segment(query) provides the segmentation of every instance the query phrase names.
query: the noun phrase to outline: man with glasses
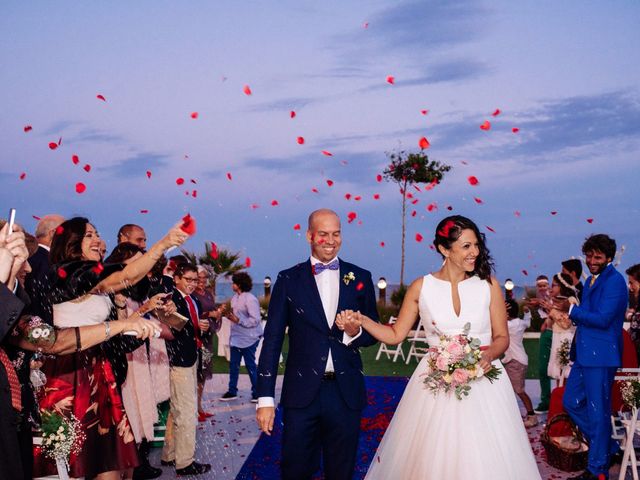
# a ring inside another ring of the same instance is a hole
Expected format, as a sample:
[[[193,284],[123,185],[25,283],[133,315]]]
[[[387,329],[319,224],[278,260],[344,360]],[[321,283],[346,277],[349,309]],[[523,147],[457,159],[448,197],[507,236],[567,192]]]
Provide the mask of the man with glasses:
[[[174,339],[166,341],[170,367],[170,412],[167,420],[165,442],[161,459],[162,466],[174,465],[178,476],[196,475],[208,472],[211,468],[210,464],[203,464],[195,461],[195,455],[197,396],[197,371],[198,343],[202,332],[209,329],[208,320],[199,320],[200,303],[192,295],[198,283],[197,267],[189,263],[182,263],[176,267],[174,275],[175,288],[172,299],[179,313],[188,319],[181,330],[171,329]]]

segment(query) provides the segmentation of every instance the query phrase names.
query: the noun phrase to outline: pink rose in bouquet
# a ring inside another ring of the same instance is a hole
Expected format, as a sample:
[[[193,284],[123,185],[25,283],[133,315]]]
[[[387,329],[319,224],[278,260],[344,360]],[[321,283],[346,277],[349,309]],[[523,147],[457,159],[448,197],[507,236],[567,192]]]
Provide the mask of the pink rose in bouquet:
[[[466,383],[469,379],[469,375],[466,369],[457,368],[452,374],[454,383],[458,385],[462,385]]]
[[[454,357],[460,357],[463,353],[463,348],[460,343],[459,344],[456,338],[456,341],[454,341],[448,344],[446,348],[446,351],[452,355]]]
[[[440,370],[446,372],[448,371],[449,367],[449,362],[447,358],[442,355],[439,355],[436,361],[436,367]]]

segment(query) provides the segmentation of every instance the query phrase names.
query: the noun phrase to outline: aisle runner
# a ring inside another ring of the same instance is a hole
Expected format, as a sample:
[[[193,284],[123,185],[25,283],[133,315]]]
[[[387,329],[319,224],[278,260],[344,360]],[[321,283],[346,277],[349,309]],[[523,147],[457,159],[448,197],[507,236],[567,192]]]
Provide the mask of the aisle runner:
[[[365,377],[368,397],[368,404],[363,413],[356,466],[353,480],[360,480],[364,478],[365,474],[406,386],[408,379],[400,377]],[[277,409],[274,430],[272,436],[261,435],[236,478],[238,480],[280,480],[280,467],[282,424],[282,417],[281,410]],[[527,431],[529,436],[542,478],[547,479],[562,480],[574,475],[554,469],[546,463],[545,453],[539,440],[542,429],[542,425]],[[318,480],[322,478],[319,472],[314,478]]]

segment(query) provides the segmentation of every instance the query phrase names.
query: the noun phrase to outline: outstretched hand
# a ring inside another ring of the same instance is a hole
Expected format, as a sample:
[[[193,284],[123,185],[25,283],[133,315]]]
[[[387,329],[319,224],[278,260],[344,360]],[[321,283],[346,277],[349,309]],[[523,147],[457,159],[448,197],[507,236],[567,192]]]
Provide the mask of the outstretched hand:
[[[351,337],[356,336],[359,332],[362,325],[362,314],[358,311],[344,310],[336,315],[335,322],[339,329],[344,332]]]

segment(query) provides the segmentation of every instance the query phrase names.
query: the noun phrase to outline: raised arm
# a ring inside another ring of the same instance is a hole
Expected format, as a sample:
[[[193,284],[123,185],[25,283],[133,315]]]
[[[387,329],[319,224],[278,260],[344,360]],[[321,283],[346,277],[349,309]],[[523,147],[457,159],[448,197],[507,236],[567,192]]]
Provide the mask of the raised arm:
[[[120,291],[138,282],[146,275],[165,252],[171,247],[182,245],[187,239],[190,236],[180,228],[184,223],[181,221],[172,227],[172,229],[159,241],[152,246],[146,253],[136,260],[126,265],[124,269],[113,273],[99,283],[92,291],[92,293],[112,293]]]
[[[336,319],[336,321],[341,329],[350,322],[357,322],[372,336],[381,342],[392,345],[399,344],[406,338],[417,318],[419,313],[418,301],[423,281],[422,277],[413,282],[409,287],[405,296],[397,321],[391,325],[384,325],[376,322],[360,312],[355,312],[348,310],[339,313]]]

